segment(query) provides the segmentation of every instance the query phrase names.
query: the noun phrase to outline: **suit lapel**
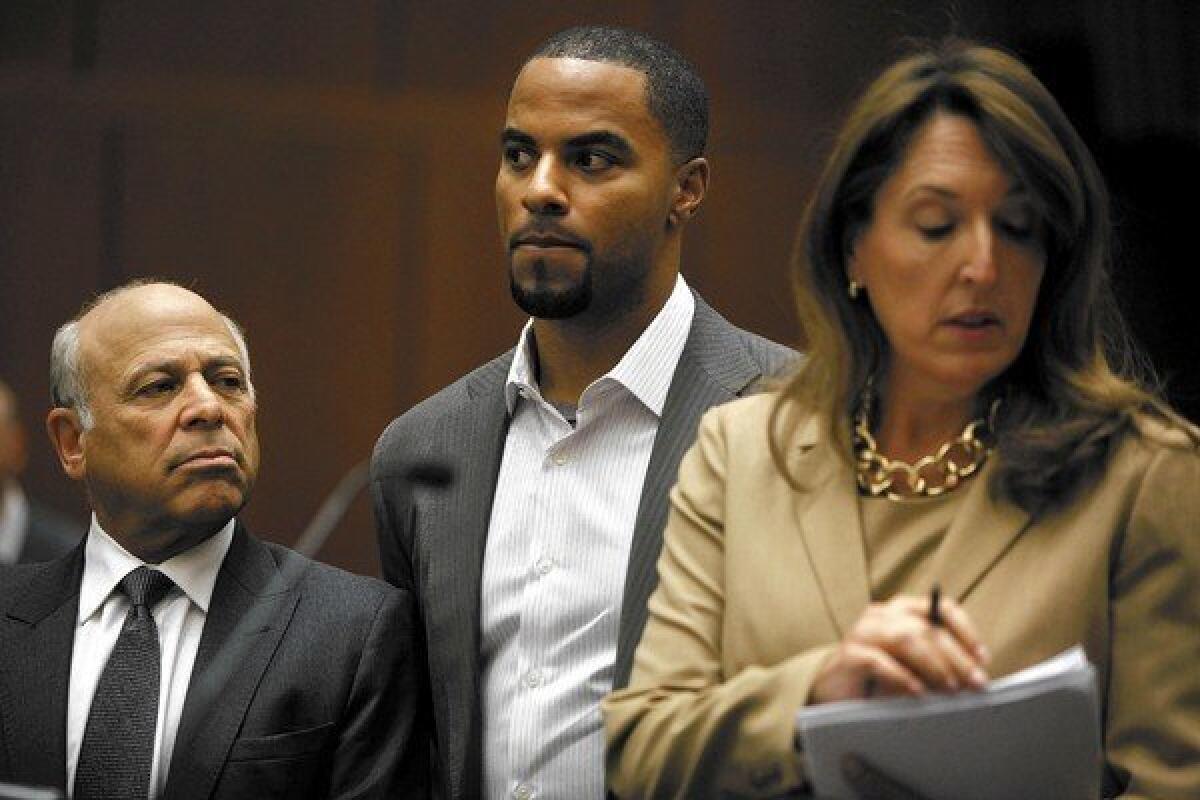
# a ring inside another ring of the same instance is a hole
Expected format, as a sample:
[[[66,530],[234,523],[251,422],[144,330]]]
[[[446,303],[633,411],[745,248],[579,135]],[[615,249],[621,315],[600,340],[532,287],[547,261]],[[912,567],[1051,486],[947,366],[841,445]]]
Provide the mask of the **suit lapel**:
[[[991,469],[985,469],[971,481],[961,508],[956,515],[934,557],[933,575],[939,580],[946,594],[962,602],[988,571],[1011,547],[1032,522],[1031,515],[1012,503],[993,500],[989,487]]]
[[[240,523],[219,573],[206,619],[181,718],[164,796],[173,800],[209,798],[262,677],[290,621],[299,597],[292,587],[299,575],[283,573],[266,547],[256,539],[251,538]]]
[[[445,749],[444,762],[453,787],[453,796],[473,796],[480,791],[481,737],[481,710],[479,702],[480,594],[486,537],[509,418],[504,397],[504,386],[511,358],[500,359],[468,386],[469,400],[446,424],[443,440],[461,446],[465,441],[473,446],[469,452],[448,452],[442,456],[455,467],[455,482],[445,491],[423,493],[416,503],[416,535],[425,541],[413,543],[416,554],[429,553],[428,564],[416,564],[417,570],[427,569],[427,583],[421,595],[428,599],[424,611],[431,680],[439,725],[448,732],[438,738]]]
[[[639,501],[624,588],[614,675],[614,689],[626,685],[631,672],[634,653],[645,625],[647,600],[657,584],[657,563],[662,545],[662,534],[668,511],[667,495],[676,480],[681,459],[694,440],[700,418],[708,408],[733,399],[763,374],[739,342],[737,330],[697,297],[692,327],[676,368],[664,406]]]
[[[841,636],[851,628],[868,605],[870,593],[856,483],[850,468],[821,437],[816,419],[810,419],[799,437],[801,443],[792,468],[792,474],[800,477],[812,489],[795,494],[802,541],[826,609],[835,629]]]
[[[14,777],[25,783],[63,787],[66,781],[66,757],[65,732],[71,658],[78,606],[78,595],[84,560],[82,543],[69,554],[42,567],[30,581],[23,596],[6,611],[8,625],[15,628],[15,634],[4,643],[6,652],[2,655],[7,686],[0,710]]]
[[[802,445],[791,471],[812,489],[797,495],[797,515],[809,560],[819,583],[826,609],[840,635],[850,629],[869,603],[870,591],[857,491],[850,467],[842,462],[826,443],[817,441],[816,422],[810,420],[808,432],[801,434]],[[962,602],[995,563],[1004,555],[1031,523],[1031,515],[1010,503],[994,501],[991,496],[986,472],[972,480],[962,505],[934,557],[932,573],[940,582],[946,595]]]

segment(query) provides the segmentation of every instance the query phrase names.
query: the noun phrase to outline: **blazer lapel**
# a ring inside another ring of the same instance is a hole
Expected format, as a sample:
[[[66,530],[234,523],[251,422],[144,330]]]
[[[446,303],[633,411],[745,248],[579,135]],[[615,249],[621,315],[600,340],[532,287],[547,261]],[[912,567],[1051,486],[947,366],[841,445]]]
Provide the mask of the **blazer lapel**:
[[[298,575],[282,572],[266,547],[251,537],[239,522],[229,550],[219,572],[201,638],[181,718],[164,797],[174,799],[210,797],[260,681],[290,621],[299,597],[292,588]]]
[[[71,658],[78,606],[79,587],[83,566],[83,546],[81,542],[70,554],[45,565],[28,584],[25,593],[6,613],[9,625],[21,626],[7,643],[2,656],[8,691],[0,700],[0,727],[5,733],[14,777],[26,784],[65,787],[66,778],[65,732]]]
[[[1032,522],[1032,516],[1014,504],[993,499],[989,488],[991,469],[985,469],[972,480],[962,507],[956,515],[934,557],[933,575],[939,580],[946,594],[962,602],[988,571],[1015,543]]]
[[[737,330],[697,297],[692,327],[676,368],[664,406],[639,501],[624,588],[614,673],[614,688],[623,687],[629,681],[635,651],[646,621],[646,604],[657,583],[657,567],[668,510],[667,494],[676,480],[681,459],[693,442],[702,415],[710,407],[732,400],[763,375],[761,370],[747,355],[738,338]]]
[[[827,612],[839,636],[849,630],[865,610],[870,598],[870,593],[856,483],[850,468],[823,439],[816,419],[810,419],[799,435],[801,444],[792,466],[793,472],[812,490],[796,494],[797,516],[800,522],[800,535]]]
[[[827,445],[816,441],[816,421],[810,421],[810,430],[800,438],[810,441],[809,449],[798,456],[793,470],[813,489],[797,498],[802,505],[798,510],[805,546],[828,612],[840,634],[852,627],[869,602],[870,594],[857,492],[850,467],[844,464]],[[988,488],[987,470],[971,482],[966,498],[935,555],[933,571],[947,595],[961,602],[1031,523],[1031,515],[1010,503],[993,501]]]
[[[428,562],[415,567],[427,571],[427,584],[421,593],[428,599],[424,611],[431,678],[438,721],[447,732],[439,741],[446,749],[443,760],[455,796],[473,796],[480,791],[481,739],[481,711],[479,701],[480,593],[486,537],[509,418],[503,392],[511,357],[497,361],[468,388],[469,400],[447,424],[444,441],[473,443],[472,451],[444,453],[445,459],[455,467],[455,481],[444,491],[424,492],[416,501],[416,559],[428,550]]]

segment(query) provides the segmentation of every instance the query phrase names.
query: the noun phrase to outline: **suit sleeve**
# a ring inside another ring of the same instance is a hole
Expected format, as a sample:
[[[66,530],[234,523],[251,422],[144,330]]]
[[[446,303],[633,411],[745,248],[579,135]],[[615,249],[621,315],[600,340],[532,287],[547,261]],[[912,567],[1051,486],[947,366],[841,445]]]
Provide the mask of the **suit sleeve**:
[[[603,706],[607,739],[607,765],[610,787],[620,797],[685,797],[729,794],[748,797],[775,796],[805,784],[802,766],[793,749],[793,714],[806,701],[816,671],[832,651],[829,647],[814,648],[770,667],[750,667],[732,675],[723,674],[722,637],[725,590],[723,578],[727,450],[719,409],[704,416],[696,443],[682,461],[679,481],[671,496],[671,507],[659,564],[660,584],[649,602],[647,625],[636,654],[630,686],[608,696]]]
[[[376,450],[372,466],[371,492],[383,575],[386,581],[403,592],[411,603],[411,638],[415,664],[415,687],[412,701],[416,706],[414,726],[421,734],[421,747],[433,780],[441,781],[432,706],[432,689],[427,667],[427,648],[421,598],[412,558],[414,509],[411,504],[411,491],[402,491],[384,475],[388,448],[385,435]]]
[[[1193,448],[1167,447],[1156,454],[1146,469],[1113,570],[1110,601],[1111,659],[1107,691],[1105,736],[1108,764],[1130,777],[1127,797],[1200,798],[1200,458]]]
[[[329,798],[425,798],[429,793],[427,726],[420,724],[419,707],[422,693],[420,675],[423,660],[415,647],[413,603],[408,592],[388,591],[378,607],[368,633],[343,716],[331,765]]]
[[[382,569],[385,580],[400,589],[414,591],[414,578],[411,560],[411,531],[408,524],[411,511],[409,492],[396,491],[397,480],[388,476],[386,463],[389,456],[388,431],[381,439],[372,458],[370,486]]]

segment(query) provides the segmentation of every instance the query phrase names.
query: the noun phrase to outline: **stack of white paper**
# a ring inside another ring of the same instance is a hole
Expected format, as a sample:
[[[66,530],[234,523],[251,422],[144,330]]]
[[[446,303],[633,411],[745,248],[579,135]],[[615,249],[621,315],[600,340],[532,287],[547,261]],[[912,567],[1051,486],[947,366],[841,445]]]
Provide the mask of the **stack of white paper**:
[[[1102,755],[1095,671],[1078,645],[1052,659],[992,683],[983,691],[946,695],[833,703],[803,708],[796,714],[796,729],[813,785],[819,798],[852,799],[855,795],[842,776],[840,766],[843,755],[853,753],[931,800],[1008,800],[1012,798],[1097,798],[1100,794]]]

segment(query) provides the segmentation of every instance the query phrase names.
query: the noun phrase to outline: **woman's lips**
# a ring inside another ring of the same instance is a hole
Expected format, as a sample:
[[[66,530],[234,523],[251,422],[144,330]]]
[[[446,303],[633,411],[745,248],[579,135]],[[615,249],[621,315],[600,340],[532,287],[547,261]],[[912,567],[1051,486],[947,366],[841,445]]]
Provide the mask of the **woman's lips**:
[[[993,326],[1000,326],[1000,319],[995,314],[985,311],[973,312],[975,311],[957,314],[950,317],[946,320],[946,324],[957,326],[969,329],[981,329]]]

